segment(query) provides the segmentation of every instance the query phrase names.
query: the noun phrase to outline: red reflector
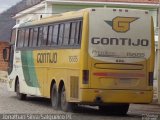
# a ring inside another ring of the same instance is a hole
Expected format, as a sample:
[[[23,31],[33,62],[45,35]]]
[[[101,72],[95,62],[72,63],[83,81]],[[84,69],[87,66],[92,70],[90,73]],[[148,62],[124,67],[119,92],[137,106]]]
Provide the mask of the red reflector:
[[[93,73],[93,75],[103,77],[108,77],[121,78],[134,78],[145,77],[145,74],[137,73],[119,73],[105,72],[96,72],[98,73]]]

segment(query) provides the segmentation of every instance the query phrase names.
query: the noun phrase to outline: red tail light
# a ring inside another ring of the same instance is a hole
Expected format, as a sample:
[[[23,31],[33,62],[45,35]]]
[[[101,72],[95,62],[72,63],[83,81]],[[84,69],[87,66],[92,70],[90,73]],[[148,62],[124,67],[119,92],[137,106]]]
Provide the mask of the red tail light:
[[[153,72],[149,72],[149,86],[153,86],[154,75]]]
[[[89,82],[89,70],[83,70],[83,84],[88,84]]]

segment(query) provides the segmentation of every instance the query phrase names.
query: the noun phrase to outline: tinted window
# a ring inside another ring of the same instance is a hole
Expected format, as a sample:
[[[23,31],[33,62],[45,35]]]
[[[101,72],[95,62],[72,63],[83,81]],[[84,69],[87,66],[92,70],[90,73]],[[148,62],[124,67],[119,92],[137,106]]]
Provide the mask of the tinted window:
[[[35,47],[37,46],[38,38],[38,28],[34,28],[33,38],[33,42],[32,46]]]
[[[48,41],[48,45],[50,45],[52,41],[53,37],[53,26],[49,26]]]
[[[22,29],[18,31],[18,47],[23,47],[24,39],[25,31],[26,30]]]
[[[25,33],[25,29],[22,29],[22,31],[21,35],[22,33],[21,38],[21,45],[19,46],[23,47],[24,45]]]
[[[41,46],[41,42],[43,41],[43,27],[41,27],[39,28],[38,41],[38,46]]]
[[[30,31],[29,40],[29,46],[31,47],[32,46],[33,38],[33,29],[31,27]]]
[[[72,22],[71,27],[71,31],[70,40],[69,44],[72,45],[74,45],[75,41],[76,29],[76,22]]]
[[[63,45],[68,45],[70,36],[70,23],[66,23],[65,25],[64,32],[64,36]]]
[[[78,44],[80,45],[81,44],[82,34],[82,28],[83,24],[81,20],[80,23],[80,29],[79,27],[80,31],[79,29],[79,35]]]
[[[41,45],[45,45],[44,46],[47,44],[48,36],[48,26],[45,26],[43,29],[43,37]]]
[[[28,47],[29,34],[29,29],[26,29],[24,42],[24,47]]]
[[[64,24],[60,24],[59,34],[58,45],[62,45],[64,34]]]
[[[58,43],[58,39],[59,29],[59,25],[55,25],[53,29],[53,39],[51,44],[53,45],[57,45]]]
[[[78,20],[74,20],[76,21],[69,21],[58,23],[53,24],[48,26],[46,25],[36,26],[33,28],[27,29],[29,28],[22,29],[22,27],[19,31],[17,43],[18,48],[19,47],[37,47],[49,45],[48,46],[52,45],[55,46],[60,46],[69,47],[76,46],[80,45],[82,32],[82,21]],[[15,41],[14,40],[16,36],[16,31],[17,30],[13,31],[11,41]]]
[[[78,23],[77,21],[76,31],[75,42],[76,40],[76,45],[79,45],[80,44],[81,34],[82,25],[80,20]]]
[[[20,36],[21,32],[22,31],[18,30],[18,36],[16,46],[19,47],[20,45],[19,46],[20,43],[20,38],[21,40]]]

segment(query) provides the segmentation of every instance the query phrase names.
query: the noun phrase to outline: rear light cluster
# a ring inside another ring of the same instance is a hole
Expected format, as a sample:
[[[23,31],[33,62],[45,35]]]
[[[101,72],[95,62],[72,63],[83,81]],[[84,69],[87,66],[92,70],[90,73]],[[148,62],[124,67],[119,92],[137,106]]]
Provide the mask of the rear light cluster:
[[[149,84],[148,82],[149,86],[153,86],[153,82],[154,78],[153,72],[149,72]]]
[[[83,79],[82,77],[83,81],[83,84],[88,84],[89,82],[89,70],[83,70]]]

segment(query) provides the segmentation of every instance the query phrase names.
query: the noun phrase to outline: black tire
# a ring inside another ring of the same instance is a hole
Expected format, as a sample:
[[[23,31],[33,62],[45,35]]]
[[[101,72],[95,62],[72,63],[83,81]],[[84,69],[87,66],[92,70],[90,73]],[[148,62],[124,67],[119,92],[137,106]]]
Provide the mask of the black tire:
[[[129,104],[108,104],[110,105],[100,106],[99,105],[99,110],[109,115],[126,115],[128,111],[129,107]]]
[[[26,94],[20,93],[20,88],[19,81],[17,81],[16,84],[16,90],[17,98],[20,100],[26,100],[27,96]]]
[[[59,99],[58,95],[59,97],[56,84],[53,84],[51,92],[51,102],[53,109],[58,109],[59,105]]]
[[[60,98],[60,103],[61,109],[65,112],[75,112],[76,108],[77,108],[77,104],[75,103],[67,102],[66,99],[66,95],[65,86],[63,86],[61,91]]]

